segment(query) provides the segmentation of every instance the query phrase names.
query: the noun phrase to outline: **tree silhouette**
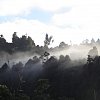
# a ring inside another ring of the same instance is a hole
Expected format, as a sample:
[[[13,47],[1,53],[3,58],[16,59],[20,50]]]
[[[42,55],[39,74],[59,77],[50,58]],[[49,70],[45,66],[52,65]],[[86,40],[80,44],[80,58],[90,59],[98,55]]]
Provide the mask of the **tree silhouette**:
[[[91,44],[92,45],[96,44],[95,43],[95,41],[92,37]]]
[[[68,47],[68,44],[64,43],[66,42],[61,42],[59,45],[60,48],[63,48]]]
[[[43,54],[43,55],[40,56],[40,59],[42,59],[42,63],[45,63],[48,59],[50,54],[49,53],[45,51]]]
[[[98,56],[98,50],[96,46],[94,46],[93,49],[92,49],[88,52],[88,56],[89,54],[92,58],[96,58],[94,57]]]
[[[1,72],[7,71],[9,68],[8,64],[6,63],[4,63],[2,67],[0,69]]]
[[[35,44],[31,37],[29,36],[28,35],[27,44],[28,42],[28,47],[31,48],[35,46]]]
[[[12,96],[8,88],[4,85],[0,85],[0,100],[11,100],[11,96]]]
[[[99,39],[95,42],[98,44],[100,44],[100,39]]]
[[[44,47],[47,48],[49,47],[47,46],[49,46],[51,42],[53,42],[55,41],[51,39],[54,37],[50,36],[49,38],[48,34],[46,34],[44,42]]]
[[[48,91],[49,87],[50,87],[48,79],[39,79],[37,82],[34,92],[34,99],[39,100],[51,100],[50,97],[50,95]]]
[[[2,33],[1,35],[0,35],[2,39],[3,37]]]

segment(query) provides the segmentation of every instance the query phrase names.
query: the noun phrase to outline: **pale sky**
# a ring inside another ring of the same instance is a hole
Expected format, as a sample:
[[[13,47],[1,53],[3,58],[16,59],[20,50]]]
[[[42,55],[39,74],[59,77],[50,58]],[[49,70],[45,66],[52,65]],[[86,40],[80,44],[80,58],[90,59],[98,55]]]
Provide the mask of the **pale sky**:
[[[27,34],[32,37],[36,44],[43,45],[44,37],[47,32],[50,35],[52,35],[55,41],[52,45],[54,46],[59,44],[62,40],[63,41],[69,44],[70,40],[74,43],[79,43],[83,40],[86,39],[90,39],[90,41],[93,37],[96,41],[96,39],[100,38],[100,0],[0,0],[0,34],[3,34],[6,39],[11,42],[11,39],[13,32],[19,32],[17,33],[19,37],[27,33]]]

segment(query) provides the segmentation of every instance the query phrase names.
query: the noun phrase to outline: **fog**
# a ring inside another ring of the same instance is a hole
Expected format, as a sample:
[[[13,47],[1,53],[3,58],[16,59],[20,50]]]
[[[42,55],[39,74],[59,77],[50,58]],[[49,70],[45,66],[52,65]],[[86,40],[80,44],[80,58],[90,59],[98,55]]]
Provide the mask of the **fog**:
[[[0,59],[0,66],[1,66],[5,63],[6,63],[11,67],[15,64],[20,62],[20,61],[24,64],[30,59],[31,59],[35,56],[39,56],[39,54],[33,53],[31,51],[29,52],[19,52],[12,54],[10,54],[6,52],[1,52],[0,55],[1,56]]]
[[[71,46],[63,48],[59,49],[61,48],[55,48],[52,50],[50,49],[46,51],[50,53],[49,58],[52,56],[55,56],[58,60],[60,56],[61,55],[65,55],[63,56],[69,55],[70,59],[73,61],[78,62],[76,61],[85,59],[85,61],[86,61],[88,54],[88,53],[93,47],[94,46],[82,45],[71,45]],[[33,59],[34,55],[35,56],[39,57],[44,54],[42,53],[39,54],[32,51],[29,52],[29,51],[26,52],[16,52],[12,54],[10,54],[6,52],[0,52],[0,57],[1,55],[0,60],[0,66],[2,66],[5,62],[11,67],[17,63],[21,61],[23,64],[24,66],[25,64],[29,59]],[[98,52],[99,55],[100,53],[100,46],[98,45],[96,45]],[[44,51],[45,53],[45,50]]]
[[[94,79],[96,79],[97,84],[99,84],[100,81],[97,81],[100,79],[98,70],[100,70],[100,66],[98,62],[99,60],[100,62],[100,58],[99,55],[93,63],[93,61],[88,62],[88,56],[87,56],[90,50],[92,50],[95,45],[90,46],[86,45],[74,45],[72,46],[60,48],[58,47],[51,49],[44,49],[44,51],[42,51],[39,47],[39,53],[36,53],[32,51],[22,52],[15,52],[12,54],[10,54],[6,52],[1,52],[0,63],[1,68],[0,69],[0,84],[6,85],[10,90],[12,93],[17,92],[15,93],[20,93],[19,90],[22,90],[24,94],[28,95],[30,97],[34,97],[35,91],[38,80],[42,80],[42,79],[50,82],[50,91],[53,91],[49,94],[55,96],[56,93],[56,98],[61,97],[67,97],[76,98],[78,97],[79,99],[70,99],[73,100],[84,100],[79,98],[81,97],[80,96],[83,98],[83,94],[86,95],[85,93],[89,93],[87,91],[89,90],[90,92],[91,88],[94,88],[95,90],[97,90],[93,87],[95,83]],[[98,56],[100,53],[100,46],[98,45],[96,45],[96,47],[98,51]],[[45,52],[51,54],[49,55],[45,55]],[[90,100],[92,99],[83,99],[85,100]],[[89,84],[90,88],[87,88]],[[38,86],[42,87],[41,84]],[[99,87],[99,85],[97,85],[95,86]],[[45,83],[42,84],[45,85]],[[83,89],[85,88],[86,90]],[[35,99],[38,100],[40,99]],[[59,100],[61,99],[56,99]],[[45,60],[44,58],[45,56]],[[92,83],[91,81],[92,79]]]
[[[90,50],[94,47],[90,46],[92,47],[89,46],[79,45],[74,45],[72,46],[68,47],[70,48],[66,48],[52,52],[50,52],[50,54],[56,56],[58,59],[60,55],[65,55],[63,56],[68,55],[69,55],[71,59],[71,60],[75,60],[84,59],[85,58],[86,60],[89,50]],[[99,45],[97,48],[100,48]],[[100,50],[99,53],[100,55]],[[98,50],[99,50],[100,49],[98,49]]]

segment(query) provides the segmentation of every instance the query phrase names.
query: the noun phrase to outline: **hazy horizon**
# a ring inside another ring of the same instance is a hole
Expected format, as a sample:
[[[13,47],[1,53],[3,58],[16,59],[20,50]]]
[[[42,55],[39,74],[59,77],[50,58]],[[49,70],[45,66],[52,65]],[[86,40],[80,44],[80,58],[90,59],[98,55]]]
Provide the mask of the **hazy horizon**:
[[[43,45],[44,43],[44,38],[46,33],[49,33],[47,34],[52,35],[55,41],[52,45],[53,47],[57,45],[62,41],[67,42],[65,43],[70,43],[70,39],[74,44],[78,44],[84,40],[87,39],[91,40],[93,37],[96,41],[100,36],[100,4],[99,0],[55,0],[56,1],[52,0],[0,0],[0,34],[3,34],[7,41],[11,42],[11,39],[13,32],[19,32],[17,33],[19,37],[27,33],[27,35],[31,36],[35,43],[39,45]]]

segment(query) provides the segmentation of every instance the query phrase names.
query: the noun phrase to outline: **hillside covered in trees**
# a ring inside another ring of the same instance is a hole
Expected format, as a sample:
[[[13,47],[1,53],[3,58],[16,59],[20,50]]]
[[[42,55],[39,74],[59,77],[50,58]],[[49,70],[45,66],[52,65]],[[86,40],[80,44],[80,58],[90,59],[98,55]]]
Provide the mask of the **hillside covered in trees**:
[[[57,46],[53,48],[49,48],[49,45],[54,42],[51,35],[50,38],[47,33],[44,40],[44,46],[40,46],[35,44],[34,39],[33,41],[31,37],[24,35],[22,37],[18,37],[16,32],[15,31],[12,37],[12,43],[10,43],[6,42],[6,41],[2,35],[1,34],[0,41],[0,59],[1,59],[0,63],[4,62],[3,63],[0,68],[0,100],[100,100],[100,61],[99,50],[100,42],[99,38],[96,42],[93,38],[90,43],[87,39],[84,41],[79,45],[66,44],[65,42],[62,42]],[[20,60],[14,63],[16,57]],[[27,58],[25,62],[22,60],[26,58]],[[6,60],[3,59],[5,56]]]
[[[51,49],[49,50],[54,51],[67,48],[74,46],[78,46],[77,45],[73,43],[73,46],[71,41],[70,40],[70,44],[66,44],[64,41],[60,42],[60,43],[59,45],[52,48],[53,47],[49,48],[48,46],[52,43],[54,42],[53,37],[48,35],[47,33],[46,35],[43,41],[44,41],[44,46],[40,46],[34,43],[36,42],[33,40],[32,39],[29,35],[28,37],[26,33],[26,35],[22,35],[22,37],[18,37],[17,34],[17,32],[14,32],[12,36],[12,41],[11,43],[7,42],[3,35],[0,35],[0,51],[4,51],[10,53],[14,53],[20,51],[31,51],[31,50],[35,52],[39,51],[38,50],[42,51],[43,50],[47,50]],[[96,42],[93,38],[92,38],[90,42],[89,41],[88,39],[82,41],[79,46],[83,45],[92,47],[95,45],[96,46],[100,45],[100,39],[98,38]]]

